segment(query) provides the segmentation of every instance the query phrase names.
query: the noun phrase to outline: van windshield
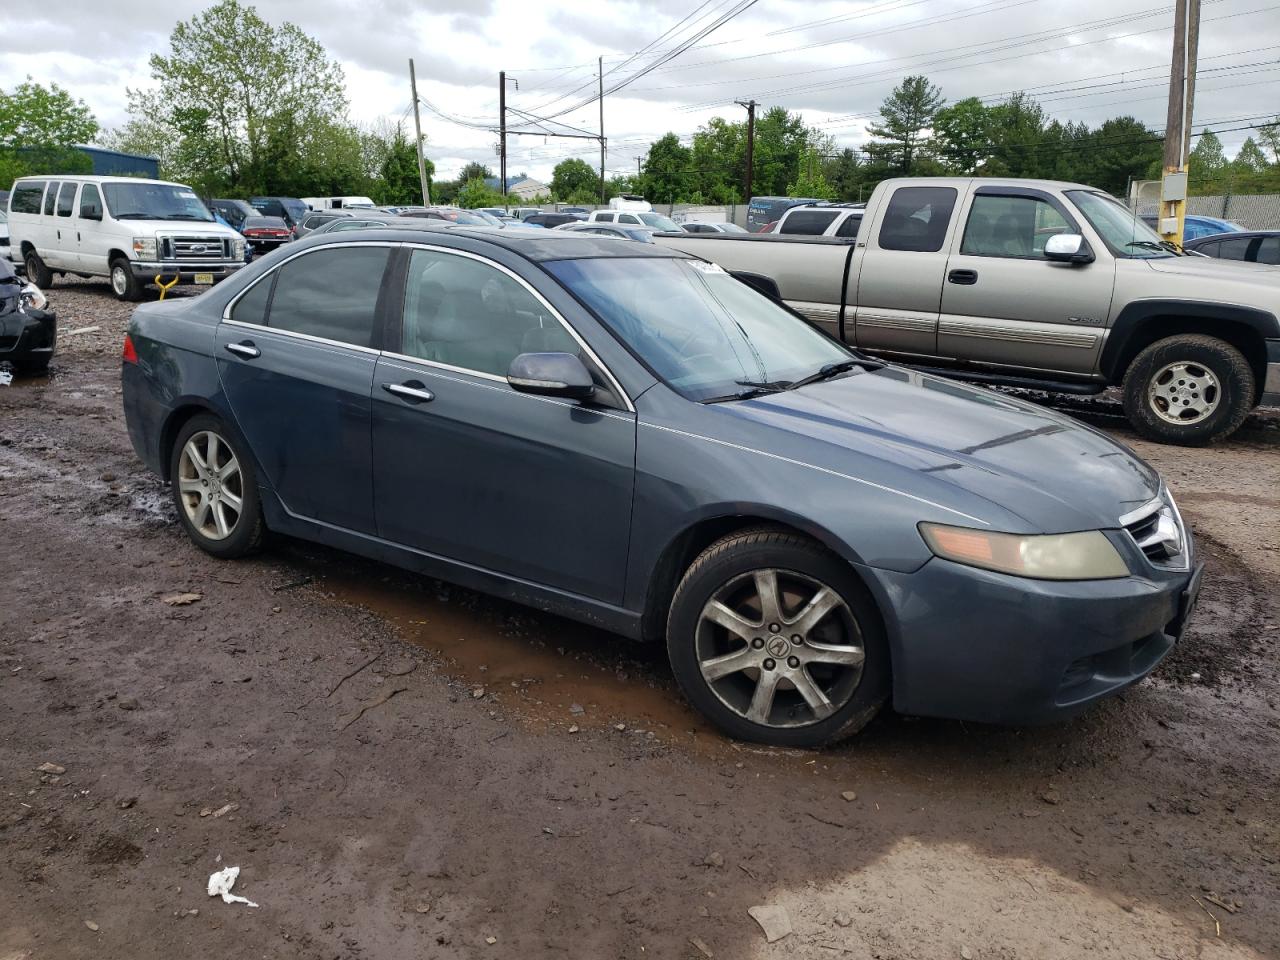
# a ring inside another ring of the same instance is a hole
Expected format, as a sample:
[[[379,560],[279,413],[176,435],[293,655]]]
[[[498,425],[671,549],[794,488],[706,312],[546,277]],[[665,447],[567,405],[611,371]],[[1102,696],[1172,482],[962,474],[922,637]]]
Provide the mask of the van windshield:
[[[213,216],[190,188],[171,184],[107,182],[101,185],[108,212],[117,220],[133,219],[214,222]]]

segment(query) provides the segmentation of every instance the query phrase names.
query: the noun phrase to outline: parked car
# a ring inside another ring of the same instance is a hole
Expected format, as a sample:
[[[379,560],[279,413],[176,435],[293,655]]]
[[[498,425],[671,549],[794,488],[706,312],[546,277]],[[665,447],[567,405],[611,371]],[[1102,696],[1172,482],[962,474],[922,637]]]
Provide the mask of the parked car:
[[[734,223],[722,222],[686,222],[679,224],[683,232],[691,233],[746,234],[748,231]]]
[[[902,712],[1014,724],[1070,715],[1146,676],[1184,633],[1201,579],[1193,541],[1159,475],[1124,446],[1061,413],[957,382],[884,364],[841,344],[718,268],[669,249],[557,231],[456,230],[373,231],[307,238],[201,298],[148,304],[134,312],[124,344],[122,379],[126,425],[137,455],[170,483],[179,521],[194,542],[215,557],[241,557],[259,546],[266,530],[332,545],[642,639],[665,641],[674,674],[691,702],[731,737],[814,747],[859,731],[889,699]]]
[[[14,371],[24,374],[43,374],[55,353],[57,326],[56,312],[47,309],[47,299],[35,285],[17,276],[12,261],[0,258],[0,372]]]
[[[1220,218],[1198,215],[1185,215],[1184,222],[1183,242],[1219,234],[1242,232],[1245,228],[1233,222]],[[1148,214],[1141,217],[1142,221],[1154,231],[1157,230],[1159,218],[1155,215]]]
[[[638,212],[652,212],[652,206],[643,196],[628,194],[621,195],[610,198],[608,204],[609,208],[616,211],[623,210]]]
[[[24,262],[28,278],[43,291],[51,286],[54,276],[108,277],[113,291],[122,300],[141,300],[145,286],[159,277],[166,282],[176,278],[182,284],[213,285],[244,266],[245,239],[232,229],[218,223],[190,187],[172,182],[125,177],[62,175],[18,178],[14,183],[9,204],[10,243]]]
[[[542,209],[538,207],[517,207],[510,210],[510,214],[523,221],[529,216],[543,213]]]
[[[0,210],[0,262],[12,262],[12,255],[8,223],[8,215],[6,210]]]
[[[282,218],[258,216],[246,217],[239,230],[260,252],[268,252],[293,240],[294,234]]]
[[[377,206],[370,198],[363,196],[333,196],[331,197],[308,197],[300,198],[302,203],[312,210],[323,210],[357,208],[373,208]]]
[[[821,202],[816,198],[797,198],[769,196],[751,197],[748,206],[746,225],[748,232],[760,232],[765,228],[779,221],[786,210],[794,206]]]
[[[547,228],[554,228],[566,224],[583,222],[580,216],[574,214],[552,213],[543,213],[539,212],[525,217],[522,222],[527,226],[537,226]]]
[[[247,217],[257,217],[262,215],[258,210],[246,201],[237,199],[214,199],[209,201],[207,205],[211,212],[222,218],[225,223],[233,229],[240,231],[244,222]]]
[[[1280,405],[1280,287],[1266,270],[1177,254],[1127,209],[1093,187],[1049,181],[953,178],[909,178],[882,182],[872,195],[857,239],[787,236],[658,235],[654,242],[703,257],[772,293],[838,337],[868,352],[901,359],[965,379],[1069,393],[1098,393],[1112,385],[1121,387],[1125,415],[1141,436],[1165,443],[1200,444],[1230,435],[1258,403]]]
[[[300,198],[277,196],[263,196],[261,197],[251,197],[249,203],[260,215],[281,217],[293,229],[297,228],[302,222],[310,210]]]
[[[1202,255],[1221,259],[1273,265],[1280,265],[1280,229],[1234,233],[1227,236],[1213,235],[1201,239],[1188,241],[1185,245],[1186,249]]]
[[[654,212],[638,211],[620,211],[596,210],[589,214],[586,222],[595,223],[614,223],[648,227],[658,231],[667,231],[682,232],[680,225],[669,217]]]
[[[335,220],[354,216],[353,212],[344,210],[329,210],[329,211],[308,212],[294,231],[297,239],[304,237]]]
[[[580,206],[564,206],[557,208],[556,212],[560,213],[573,214],[583,217],[589,216],[590,211],[588,208]]]
[[[602,236],[633,240],[645,243],[652,243],[654,231],[648,227],[608,223],[576,222],[562,224],[554,229],[558,231],[568,231],[598,236]]]
[[[310,235],[330,234],[355,230],[399,228],[421,229],[448,226],[449,222],[441,219],[413,217],[407,216],[401,217],[390,217],[368,218],[361,216],[353,216],[334,219],[312,231]]]
[[[419,211],[406,212],[403,216],[415,218],[422,218],[442,220],[454,223],[481,226],[492,225],[486,220],[472,211],[457,207],[449,206],[436,206]]]
[[[836,204],[822,202],[792,206],[787,209],[770,233],[778,235],[825,236],[844,238],[856,238],[865,212],[865,204]]]

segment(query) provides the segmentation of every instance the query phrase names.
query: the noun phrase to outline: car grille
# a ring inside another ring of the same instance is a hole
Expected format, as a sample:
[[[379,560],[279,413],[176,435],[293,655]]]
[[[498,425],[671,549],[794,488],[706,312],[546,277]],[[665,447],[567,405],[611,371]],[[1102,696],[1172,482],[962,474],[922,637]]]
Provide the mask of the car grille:
[[[1165,492],[1159,498],[1120,518],[1120,523],[1144,555],[1155,565],[1168,568],[1186,569],[1188,565],[1186,533],[1183,522],[1170,496]]]
[[[207,261],[213,259],[230,259],[230,242],[227,238],[209,237],[165,237],[162,241],[162,259],[182,261]]]

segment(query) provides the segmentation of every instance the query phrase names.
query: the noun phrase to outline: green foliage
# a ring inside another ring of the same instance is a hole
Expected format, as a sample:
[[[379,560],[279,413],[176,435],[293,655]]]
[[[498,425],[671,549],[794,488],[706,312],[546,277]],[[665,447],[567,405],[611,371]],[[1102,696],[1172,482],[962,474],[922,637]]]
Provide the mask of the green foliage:
[[[880,109],[880,121],[869,128],[871,135],[879,139],[902,175],[914,175],[916,156],[925,139],[925,131],[931,128],[935,114],[944,102],[940,89],[931,83],[923,75],[912,75],[905,78],[886,99]]]
[[[0,184],[6,187],[18,176],[41,173],[86,173],[92,171],[92,160],[74,145],[92,143],[99,129],[96,119],[82,100],[77,100],[55,83],[45,87],[28,79],[8,92],[0,91]]]
[[[800,172],[796,180],[789,184],[787,194],[796,197],[809,197],[828,200],[837,198],[837,191],[824,175],[821,161],[816,150],[807,150],[801,161]]]
[[[578,204],[598,202],[600,194],[599,172],[581,158],[570,158],[560,162],[553,170],[553,177],[550,185],[553,196],[559,201]]]
[[[971,97],[938,109],[932,122],[937,156],[952,171],[962,174],[974,174],[991,153],[992,111],[977,98]]]
[[[485,207],[502,206],[503,198],[501,194],[487,185],[481,177],[473,177],[465,181],[457,193],[453,202],[458,206],[470,209]]]
[[[384,141],[385,149],[378,167],[381,180],[377,194],[372,197],[388,205],[406,205],[423,203],[422,191],[415,147],[405,136],[401,124],[397,124],[390,136]],[[434,171],[434,166],[428,159],[425,164],[429,185]]]
[[[1228,165],[1220,139],[1207,128],[1199,138],[1189,157],[1189,177],[1190,189],[1202,193],[1217,193],[1225,181],[1225,175],[1228,171]]]
[[[641,181],[641,193],[652,203],[671,203],[682,202],[694,190],[691,166],[692,151],[680,143],[678,136],[669,132],[651,145],[644,163]]]
[[[462,169],[457,179],[459,184],[465,184],[469,181],[475,179],[492,179],[496,176],[492,169],[485,165],[475,161],[466,164]]]

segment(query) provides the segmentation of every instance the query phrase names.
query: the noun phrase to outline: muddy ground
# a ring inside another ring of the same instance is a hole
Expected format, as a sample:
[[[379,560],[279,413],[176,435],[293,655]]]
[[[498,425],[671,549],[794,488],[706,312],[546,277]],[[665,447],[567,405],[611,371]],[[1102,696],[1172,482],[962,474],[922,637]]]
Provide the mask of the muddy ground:
[[[252,562],[220,563],[195,550],[178,528],[163,487],[135,461],[121,421],[117,359],[126,313],[98,283],[56,285],[51,295],[64,331],[96,325],[99,333],[64,334],[52,377],[0,387],[0,960],[71,958],[704,958],[1251,958],[1280,956],[1280,590],[1280,410],[1255,415],[1229,443],[1199,451],[1137,442],[1108,398],[1068,406],[1133,446],[1163,470],[1211,563],[1197,618],[1184,642],[1150,680],[1074,722],[1036,729],[993,728],[885,714],[855,741],[819,754],[730,744],[708,729],[681,703],[659,651],[307,544],[278,540]],[[207,897],[206,878],[227,864],[242,868],[236,890],[260,904],[256,909]],[[794,933],[768,945],[748,908],[783,907]],[[187,606],[165,602],[176,593],[201,595]]]

